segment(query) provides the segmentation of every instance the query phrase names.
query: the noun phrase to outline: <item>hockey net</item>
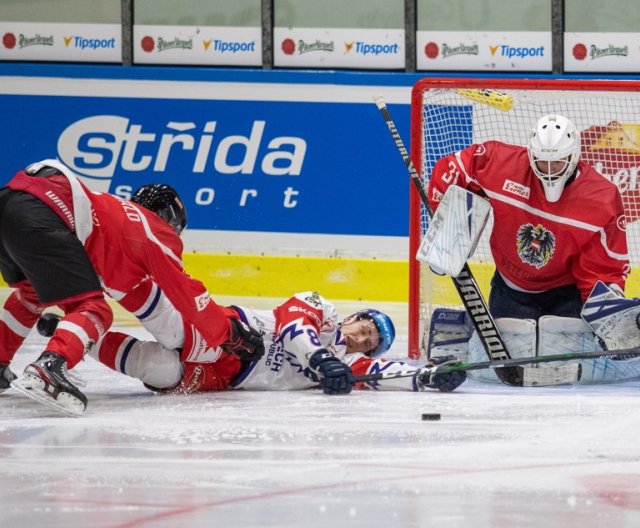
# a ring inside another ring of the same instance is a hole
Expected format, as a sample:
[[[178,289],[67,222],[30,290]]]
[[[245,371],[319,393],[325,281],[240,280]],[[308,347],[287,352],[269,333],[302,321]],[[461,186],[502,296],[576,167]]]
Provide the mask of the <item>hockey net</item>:
[[[640,297],[640,165],[640,81],[620,81],[491,79],[421,79],[413,87],[411,114],[411,158],[426,188],[434,164],[441,157],[476,143],[493,140],[526,146],[529,132],[541,116],[552,113],[559,113],[573,120],[582,137],[582,157],[620,188],[626,212],[627,236],[633,271],[626,285],[626,297]],[[436,307],[463,308],[451,279],[433,274],[426,265],[416,260],[415,256],[429,220],[416,190],[412,187],[410,202],[410,230],[409,357],[418,358],[424,354],[431,315]],[[486,298],[488,298],[490,280],[495,270],[489,249],[488,240],[493,224],[491,219],[469,264]]]

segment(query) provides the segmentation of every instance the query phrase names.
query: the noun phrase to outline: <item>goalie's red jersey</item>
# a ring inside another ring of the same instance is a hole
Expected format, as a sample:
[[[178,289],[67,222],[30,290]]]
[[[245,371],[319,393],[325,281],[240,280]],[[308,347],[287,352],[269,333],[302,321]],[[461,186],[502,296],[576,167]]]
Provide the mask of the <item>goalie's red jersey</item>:
[[[184,319],[194,325],[212,346],[218,346],[229,339],[230,329],[227,315],[211,298],[204,285],[186,273],[182,265],[182,241],[169,225],[155,214],[138,205],[105,193],[92,192],[84,186],[71,170],[56,160],[46,160],[36,165],[56,167],[61,174],[48,177],[35,177],[24,171],[19,171],[7,185],[11,189],[30,193],[47,205],[65,222],[81,241],[101,281],[104,291],[118,302],[138,286],[149,279],[156,283]]]
[[[531,168],[526,148],[494,141],[480,144],[475,144],[463,150],[440,159],[435,166],[429,183],[428,194],[431,207],[435,210],[448,186],[454,184],[481,195],[489,200],[493,209],[494,225],[490,240],[491,249],[497,270],[509,285],[518,290],[536,293],[575,283],[585,300],[598,280],[623,288],[630,269],[628,255],[623,204],[617,187],[584,162],[578,162],[576,179],[566,186],[559,201],[554,203],[547,201],[541,184]]]

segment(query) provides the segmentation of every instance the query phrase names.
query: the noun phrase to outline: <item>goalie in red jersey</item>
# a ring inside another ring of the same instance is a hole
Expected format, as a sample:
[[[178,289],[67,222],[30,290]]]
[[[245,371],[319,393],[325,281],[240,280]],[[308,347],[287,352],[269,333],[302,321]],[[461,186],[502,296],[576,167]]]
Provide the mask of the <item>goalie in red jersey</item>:
[[[176,309],[214,345],[219,345],[232,354],[260,356],[264,351],[261,336],[236,318],[232,317],[213,301],[202,283],[186,274],[182,265],[182,244],[179,234],[186,225],[185,208],[175,191],[166,185],[146,185],[129,201],[104,193],[93,193],[84,186],[73,172],[57,160],[45,160],[18,172],[0,192],[0,270],[6,282],[16,289],[5,302],[0,320],[0,392],[12,385],[27,395],[67,414],[78,415],[84,412],[88,401],[66,372],[79,362],[88,348],[107,332],[112,323],[112,312],[104,298],[103,291],[132,312],[145,312],[153,301],[148,296],[152,283],[161,288]],[[46,306],[58,305],[65,314],[38,360],[26,367],[23,376],[16,380],[9,367],[14,355]],[[167,335],[158,335],[157,339],[168,339]]]
[[[471,196],[470,201],[486,199],[494,217],[494,226],[489,240],[496,270],[491,283],[489,309],[495,318],[527,319],[537,322],[543,317],[583,318],[609,349],[640,345],[640,331],[635,323],[628,339],[622,334],[629,334],[627,326],[620,322],[635,319],[640,309],[636,299],[624,299],[623,293],[630,266],[625,228],[625,213],[620,193],[615,185],[582,160],[580,134],[573,123],[564,116],[551,114],[540,118],[530,133],[527,147],[492,141],[476,144],[438,160],[433,169],[428,188],[429,203],[436,212],[430,229],[437,230],[439,205],[444,202],[446,211],[462,210],[445,205],[450,201],[461,204]],[[435,271],[446,269],[445,265],[436,261],[427,261]],[[468,258],[476,247],[472,243],[463,257]],[[455,193],[446,192],[453,186],[466,189]],[[441,235],[440,241],[445,246],[447,237]],[[558,325],[552,324],[553,331],[558,332]],[[427,233],[426,238],[441,234]]]

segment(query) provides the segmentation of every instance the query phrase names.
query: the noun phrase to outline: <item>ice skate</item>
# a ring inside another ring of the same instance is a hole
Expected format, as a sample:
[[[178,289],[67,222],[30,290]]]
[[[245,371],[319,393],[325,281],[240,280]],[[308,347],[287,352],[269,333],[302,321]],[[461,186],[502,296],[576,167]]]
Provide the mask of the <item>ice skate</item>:
[[[44,352],[38,360],[26,367],[22,376],[12,382],[11,386],[23,394],[68,416],[79,416],[83,414],[87,405],[87,400],[85,396],[72,382],[67,371],[66,359],[60,355],[52,352]]]

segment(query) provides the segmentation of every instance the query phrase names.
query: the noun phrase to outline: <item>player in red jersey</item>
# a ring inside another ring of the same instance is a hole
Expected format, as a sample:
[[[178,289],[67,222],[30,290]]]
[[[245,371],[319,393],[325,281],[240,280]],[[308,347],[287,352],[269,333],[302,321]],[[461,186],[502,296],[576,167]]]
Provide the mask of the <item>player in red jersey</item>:
[[[0,270],[6,282],[17,290],[6,300],[0,322],[0,390],[8,388],[10,382],[26,394],[67,414],[83,414],[88,400],[66,374],[82,359],[85,350],[108,330],[112,322],[112,313],[103,296],[103,291],[118,301],[128,298],[125,308],[134,311],[142,307],[134,305],[145,300],[151,284],[157,285],[184,318],[196,327],[209,342],[241,356],[261,355],[264,350],[260,335],[226,312],[213,301],[203,284],[184,272],[181,259],[183,247],[179,235],[186,223],[184,208],[176,193],[170,214],[176,218],[163,218],[138,204],[106,194],[90,192],[68,168],[56,160],[45,160],[17,173],[0,192]],[[58,305],[66,313],[39,359],[27,367],[23,376],[15,381],[8,365],[45,306]]]
[[[528,146],[524,147],[493,141],[473,145],[441,159],[436,163],[429,183],[428,194],[431,206],[436,209],[449,185],[456,185],[487,198],[492,207],[495,226],[491,234],[490,245],[496,268],[488,305],[494,317],[504,317],[537,319],[544,315],[580,317],[583,304],[599,281],[621,293],[630,269],[625,228],[625,215],[620,194],[616,186],[580,159],[580,135],[572,122],[561,115],[549,115],[541,118],[530,135]]]

